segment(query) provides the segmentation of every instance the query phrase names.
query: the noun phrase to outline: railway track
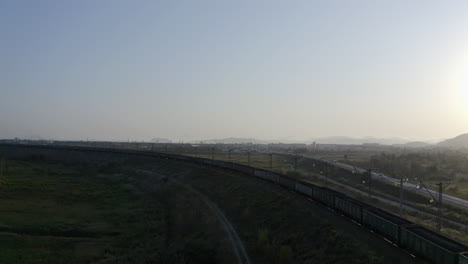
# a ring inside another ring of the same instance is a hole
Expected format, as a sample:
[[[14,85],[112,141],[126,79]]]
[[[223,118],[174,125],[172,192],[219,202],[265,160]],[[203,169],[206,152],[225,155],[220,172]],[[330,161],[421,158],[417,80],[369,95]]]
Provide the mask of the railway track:
[[[47,151],[60,149],[66,151],[72,151],[104,153],[112,153],[124,155],[133,155],[167,159],[215,167],[239,172],[279,185],[285,189],[305,196],[315,201],[323,204],[331,210],[343,215],[374,232],[378,233],[388,240],[412,254],[437,264],[468,264],[468,246],[459,242],[380,209],[356,200],[339,192],[269,171],[229,162],[173,154],[148,151],[135,151],[123,149],[114,149],[49,145],[24,145],[0,144],[0,147],[4,147],[40,149]],[[234,235],[232,225],[226,225],[226,233],[236,241],[239,236]],[[237,252],[243,251],[238,242],[234,242]],[[222,214],[217,216],[225,223],[229,223]],[[241,263],[248,263],[248,258],[240,259]]]

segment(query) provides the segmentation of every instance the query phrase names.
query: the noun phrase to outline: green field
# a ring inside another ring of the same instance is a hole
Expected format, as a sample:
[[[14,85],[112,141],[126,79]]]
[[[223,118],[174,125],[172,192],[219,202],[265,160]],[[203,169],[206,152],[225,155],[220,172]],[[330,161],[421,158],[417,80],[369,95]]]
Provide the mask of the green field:
[[[62,164],[40,160],[10,160],[1,182],[0,210],[1,214],[0,229],[0,263],[119,263],[181,263],[182,258],[196,260],[200,263],[211,254],[204,251],[203,240],[219,240],[220,235],[218,231],[214,232],[206,222],[212,221],[212,217],[204,213],[190,196],[175,197],[169,188],[149,189],[147,184],[161,185],[158,179],[131,174],[125,167],[119,167],[84,164]],[[199,217],[192,219],[184,215],[197,212]],[[224,243],[220,242],[219,255],[224,249]],[[226,257],[228,261],[232,256],[227,252]]]
[[[150,223],[160,225],[161,217],[153,214],[152,209],[159,210],[160,204],[156,203],[147,208],[140,195],[125,187],[122,176],[109,174],[99,174],[97,167],[86,165],[63,165],[42,160],[9,160],[4,176],[1,180],[0,199],[1,224],[0,257],[2,263],[82,263],[109,260],[118,261],[114,256],[119,255],[123,258],[127,255],[132,256],[131,244],[127,244],[126,240],[138,234],[143,234]],[[161,243],[161,237],[153,237],[154,242]],[[149,223],[142,220],[151,218]]]
[[[172,161],[138,158],[126,158],[125,162],[103,161],[97,163],[68,161],[64,162],[52,161],[43,156],[32,156],[22,159],[6,159],[0,190],[0,263],[237,263],[226,234],[217,219],[198,195],[189,189],[197,190],[217,205],[236,229],[252,261],[259,263],[419,263],[408,255],[362,228],[339,216],[308,201],[304,198],[256,179],[240,174]]]

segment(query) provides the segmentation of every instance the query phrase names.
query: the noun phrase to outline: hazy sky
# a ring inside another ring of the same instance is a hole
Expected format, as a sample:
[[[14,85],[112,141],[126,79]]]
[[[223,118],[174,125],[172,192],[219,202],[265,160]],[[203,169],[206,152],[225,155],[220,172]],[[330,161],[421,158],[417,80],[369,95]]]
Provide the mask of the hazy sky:
[[[47,1],[0,0],[0,138],[35,137],[62,139],[133,140],[148,140],[154,137],[189,140],[229,137],[252,137],[266,139],[306,139],[333,135],[422,138],[445,138],[468,132],[468,1],[389,0],[295,1],[218,0],[166,1],[67,0]]]

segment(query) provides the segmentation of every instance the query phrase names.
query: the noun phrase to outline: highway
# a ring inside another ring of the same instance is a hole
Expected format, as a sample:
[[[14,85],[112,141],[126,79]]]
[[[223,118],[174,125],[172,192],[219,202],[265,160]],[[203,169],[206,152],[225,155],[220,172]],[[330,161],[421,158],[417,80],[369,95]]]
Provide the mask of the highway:
[[[356,170],[359,174],[368,171],[362,168],[358,168],[348,164],[338,162],[331,160],[326,160],[319,157],[313,156],[303,156],[303,157],[312,159],[328,163],[329,165],[339,167],[351,171]],[[450,203],[450,204],[466,208],[468,209],[468,201],[448,194],[443,194],[442,203]],[[376,172],[372,172],[372,180],[376,179],[387,182],[400,184],[400,180],[386,175],[382,173]],[[429,196],[426,189],[422,187],[418,189],[418,185],[407,182],[403,182],[404,189],[405,189],[423,194]],[[437,199],[438,197],[437,191],[430,189],[430,185],[426,185],[430,193]]]
[[[328,178],[327,178],[323,175],[319,174],[318,176],[324,180],[326,180],[325,179],[334,184],[342,187],[343,188],[347,189],[360,194],[366,197],[368,193],[366,192],[345,184],[339,182],[335,180]],[[418,212],[418,213],[429,217],[436,218],[437,216],[433,214],[428,213],[421,210],[405,204],[401,205],[405,210]],[[400,206],[400,203],[389,199],[378,196],[378,194],[376,194],[372,197],[374,198],[388,204],[398,207]],[[462,223],[448,219],[443,219],[444,222],[447,222],[462,228],[468,228],[468,224],[466,223]]]

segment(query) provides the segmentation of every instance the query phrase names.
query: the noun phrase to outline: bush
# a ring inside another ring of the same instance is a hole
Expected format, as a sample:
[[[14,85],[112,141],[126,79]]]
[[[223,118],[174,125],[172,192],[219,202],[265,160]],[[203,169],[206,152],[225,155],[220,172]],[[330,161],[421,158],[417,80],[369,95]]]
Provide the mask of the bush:
[[[293,263],[293,252],[291,248],[292,247],[286,246],[281,246],[280,250],[279,263],[280,264],[289,264]]]
[[[264,229],[262,229],[258,231],[257,245],[256,243],[256,245],[259,252],[268,258],[274,259],[273,258],[273,248],[271,243],[269,239],[268,230]]]
[[[186,245],[184,249],[184,255],[189,263],[199,264],[197,263],[204,264],[212,264],[216,263],[215,256],[216,251],[215,246],[211,243],[203,239],[196,239],[189,241]]]

